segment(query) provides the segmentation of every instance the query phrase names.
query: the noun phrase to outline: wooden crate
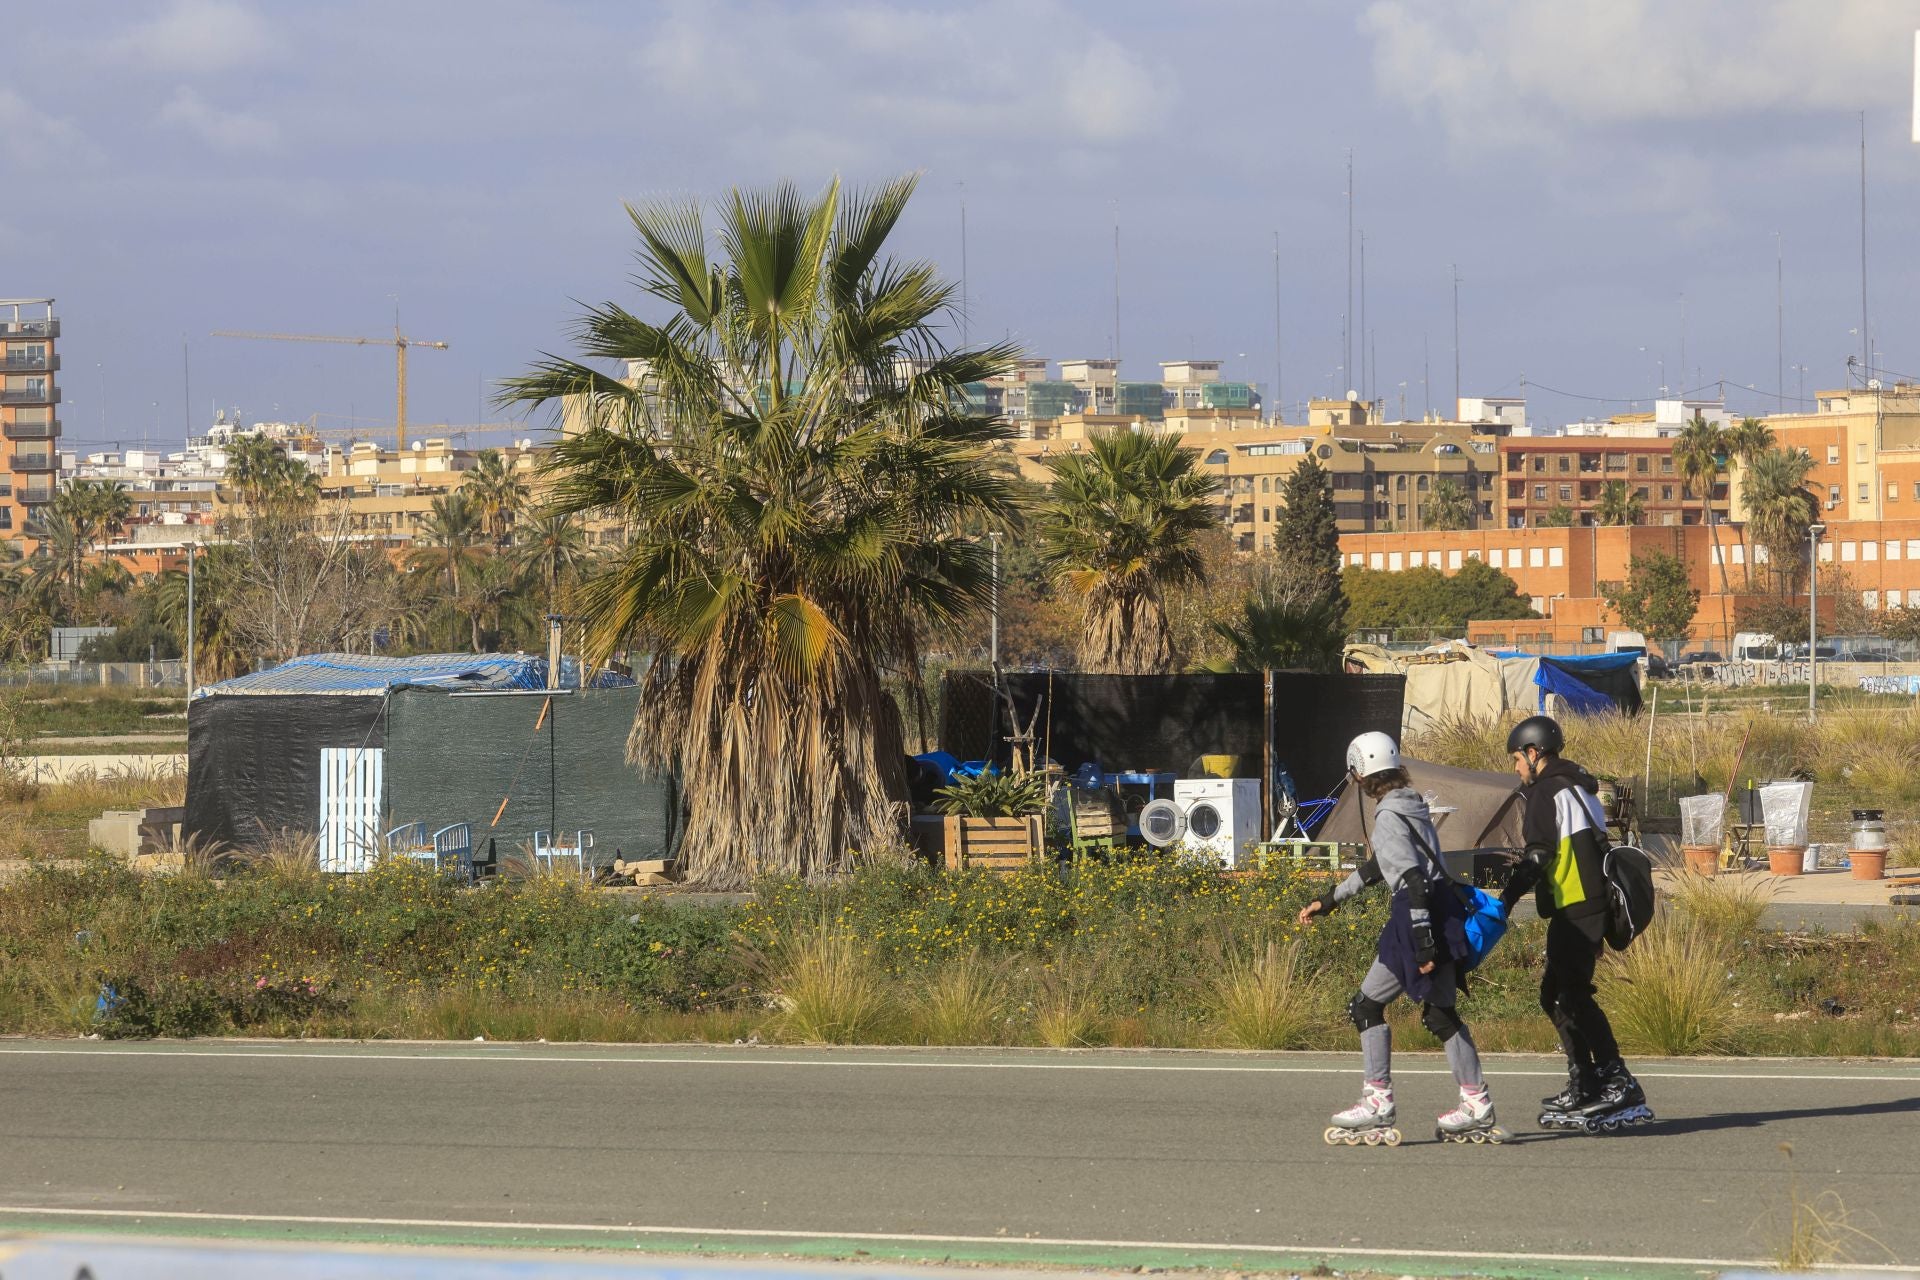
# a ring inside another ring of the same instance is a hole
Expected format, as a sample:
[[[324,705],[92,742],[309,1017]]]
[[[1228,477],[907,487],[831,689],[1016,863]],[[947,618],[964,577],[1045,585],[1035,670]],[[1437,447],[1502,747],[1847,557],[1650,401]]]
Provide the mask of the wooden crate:
[[[943,826],[943,860],[947,870],[983,869],[998,871],[1026,870],[1042,853],[1044,848],[1044,825],[1040,814],[1020,817],[981,818],[946,817]]]

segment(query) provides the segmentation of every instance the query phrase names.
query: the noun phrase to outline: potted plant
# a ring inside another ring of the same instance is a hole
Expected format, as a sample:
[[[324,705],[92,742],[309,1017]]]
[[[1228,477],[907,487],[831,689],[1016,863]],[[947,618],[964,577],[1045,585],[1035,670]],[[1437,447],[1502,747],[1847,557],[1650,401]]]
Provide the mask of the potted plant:
[[[1018,775],[985,772],[959,779],[935,792],[935,807],[945,816],[942,853],[947,870],[963,870],[971,866],[1004,871],[1024,867],[1044,850],[1044,832],[1041,814],[1046,798],[1046,779],[1038,772]]]

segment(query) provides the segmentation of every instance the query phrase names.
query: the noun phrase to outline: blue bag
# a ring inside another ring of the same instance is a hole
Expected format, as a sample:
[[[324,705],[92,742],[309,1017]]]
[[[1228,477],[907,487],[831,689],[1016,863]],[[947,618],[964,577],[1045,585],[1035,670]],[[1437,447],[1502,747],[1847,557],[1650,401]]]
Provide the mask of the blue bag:
[[[1467,914],[1464,931],[1470,954],[1456,961],[1462,973],[1470,971],[1478,966],[1507,932],[1510,923],[1506,907],[1498,897],[1482,889],[1454,882],[1454,887]]]

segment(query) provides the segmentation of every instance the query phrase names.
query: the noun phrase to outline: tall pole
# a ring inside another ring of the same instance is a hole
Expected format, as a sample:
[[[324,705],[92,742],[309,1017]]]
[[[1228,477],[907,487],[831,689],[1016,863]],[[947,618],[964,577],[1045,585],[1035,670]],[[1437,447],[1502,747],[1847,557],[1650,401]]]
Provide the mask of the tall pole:
[[[1369,332],[1366,321],[1366,277],[1364,228],[1358,232],[1359,307],[1357,315],[1357,325],[1360,342],[1360,371],[1357,384],[1363,401],[1371,402]]]
[[[396,326],[397,396],[396,429],[397,452],[404,452],[407,446],[406,431],[406,382],[407,342],[399,337]]]
[[[1459,412],[1458,407],[1461,394],[1459,316],[1459,287],[1460,279],[1456,264],[1450,264],[1452,275],[1453,297],[1453,324],[1455,415]]]
[[[1113,205],[1114,214],[1113,247],[1114,318],[1112,347],[1109,354],[1113,360],[1119,361],[1120,325],[1121,310],[1120,303],[1120,227],[1117,208],[1117,200]]]
[[[196,690],[195,655],[195,568],[197,542],[189,541],[188,546],[187,600],[187,622],[185,648],[186,664],[185,677],[189,700]]]
[[[1776,410],[1784,410],[1784,319],[1783,264],[1783,241],[1781,233],[1776,230],[1776,323],[1777,367]]]
[[[1809,638],[1808,647],[1809,669],[1809,715],[1811,720],[1817,713],[1816,699],[1817,695],[1817,549],[1818,541],[1825,528],[1824,524],[1814,523],[1809,526]]]
[[[1343,358],[1343,370],[1350,379],[1353,375],[1352,342],[1352,320],[1354,313],[1354,204],[1353,159],[1352,148],[1347,149],[1347,306],[1342,318]]]
[[[1422,338],[1423,360],[1423,374],[1422,379],[1424,404],[1423,413],[1426,419],[1431,420],[1430,367],[1430,358],[1428,334],[1423,332]]]
[[[992,557],[992,579],[990,641],[990,662],[993,670],[997,675],[1000,663],[999,644],[1000,618],[1000,554],[1001,532],[995,531],[990,534]]]
[[[960,206],[961,308],[962,348],[969,346],[969,333],[968,256],[966,206],[964,190],[964,180],[960,184]]]
[[[1860,230],[1861,298],[1862,317],[1860,330],[1863,384],[1872,378],[1868,317],[1867,218],[1867,145],[1864,110],[1860,116]]]
[[[1281,270],[1280,251],[1280,234],[1276,229],[1274,237],[1275,371],[1274,394],[1274,417],[1276,423],[1282,422],[1284,416],[1282,322]]]

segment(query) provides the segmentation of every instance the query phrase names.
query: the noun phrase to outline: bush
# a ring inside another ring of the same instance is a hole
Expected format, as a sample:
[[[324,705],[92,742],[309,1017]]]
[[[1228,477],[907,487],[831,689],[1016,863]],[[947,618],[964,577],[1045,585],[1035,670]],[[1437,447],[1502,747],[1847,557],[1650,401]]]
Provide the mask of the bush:
[[[1703,924],[1667,915],[1624,952],[1611,956],[1599,974],[1600,997],[1625,1051],[1670,1055],[1711,1054],[1730,1047],[1734,1026],[1729,949],[1723,940]]]
[[[1259,1050],[1275,1050],[1305,1047],[1317,1022],[1317,984],[1297,972],[1302,943],[1298,939],[1284,946],[1271,939],[1248,955],[1236,951],[1228,955],[1206,988],[1207,1009],[1223,1040],[1232,1047]]]

